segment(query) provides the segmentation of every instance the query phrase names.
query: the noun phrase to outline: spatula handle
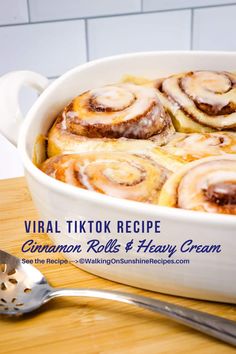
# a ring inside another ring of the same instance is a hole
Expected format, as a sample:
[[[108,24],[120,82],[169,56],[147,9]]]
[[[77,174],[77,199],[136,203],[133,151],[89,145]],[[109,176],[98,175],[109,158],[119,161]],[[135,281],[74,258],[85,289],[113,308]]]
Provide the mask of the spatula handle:
[[[146,297],[121,292],[89,289],[54,289],[46,301],[47,301],[55,297],[64,296],[68,296],[89,297],[98,298],[117,301],[137,306],[161,314],[178,322],[192,328],[216,338],[234,346],[236,346],[236,321],[229,320],[225,318],[213,315],[166,302]]]

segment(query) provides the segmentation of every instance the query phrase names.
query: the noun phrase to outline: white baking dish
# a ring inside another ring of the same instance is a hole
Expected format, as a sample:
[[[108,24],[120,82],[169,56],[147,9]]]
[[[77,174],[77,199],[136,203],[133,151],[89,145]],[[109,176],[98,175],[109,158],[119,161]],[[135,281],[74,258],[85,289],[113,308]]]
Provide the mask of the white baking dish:
[[[64,74],[48,87],[48,80],[35,73],[25,71],[9,73],[0,79],[0,128],[4,135],[15,145],[19,134],[18,145],[32,197],[39,212],[43,218],[52,220],[57,219],[63,226],[65,219],[102,219],[114,221],[118,219],[129,220],[147,220],[152,219],[161,221],[161,235],[148,234],[144,236],[135,234],[119,236],[119,241],[123,245],[132,238],[147,239],[153,239],[156,244],[170,244],[179,246],[188,239],[192,239],[195,245],[221,245],[222,252],[218,253],[198,253],[194,252],[176,255],[172,258],[183,258],[191,260],[189,264],[176,264],[162,265],[148,264],[110,265],[102,264],[78,265],[82,268],[103,277],[142,288],[178,295],[211,300],[230,302],[236,302],[236,259],[235,255],[236,243],[236,216],[231,216],[211,214],[174,209],[113,198],[67,185],[51,178],[40,171],[32,162],[33,147],[36,137],[42,133],[46,133],[56,115],[73,97],[86,90],[99,86],[119,81],[126,74],[141,76],[149,78],[163,77],[177,72],[200,69],[236,71],[236,53],[198,52],[149,52],[124,55],[97,60],[78,67]],[[30,85],[42,93],[23,121],[21,117],[18,102],[18,90],[24,85]],[[48,235],[58,244],[69,244],[79,242],[86,242],[74,234],[69,235],[65,232],[59,235],[55,234]],[[137,254],[133,251],[127,255],[125,251],[119,253],[119,258],[169,258],[163,254]],[[76,260],[89,255],[84,251],[78,254],[68,253],[66,257]],[[103,243],[116,235],[108,236],[104,234],[93,235]],[[88,257],[113,258],[111,254],[99,254]]]

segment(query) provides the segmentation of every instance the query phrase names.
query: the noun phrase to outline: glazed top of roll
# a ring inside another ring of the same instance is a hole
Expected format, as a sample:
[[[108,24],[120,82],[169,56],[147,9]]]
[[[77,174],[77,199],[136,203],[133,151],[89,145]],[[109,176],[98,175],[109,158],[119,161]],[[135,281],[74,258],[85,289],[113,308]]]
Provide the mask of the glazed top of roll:
[[[157,81],[157,85],[172,103],[172,108],[176,111],[180,108],[193,120],[203,125],[217,129],[227,129],[236,128],[236,74],[227,72],[203,71],[193,71],[172,76],[161,81]]]
[[[44,162],[41,166],[42,171],[54,178],[63,182],[85,189],[94,191],[111,196],[138,201],[150,203],[157,203],[160,190],[170,173],[171,172],[161,165],[148,158],[126,153],[85,153],[83,154],[67,154],[52,157]]]
[[[236,215],[236,156],[232,155],[226,155],[224,156],[220,156],[201,159],[188,164],[172,175],[165,184],[160,195],[159,203],[162,205],[186,209],[190,210],[203,211],[211,213],[219,213]]]
[[[110,85],[88,91],[75,98],[63,111],[57,122],[61,128],[74,134],[91,138],[118,138],[123,137],[137,139],[146,139],[163,130],[167,124],[171,125],[171,121],[160,102],[155,89],[126,83],[120,83],[122,84]]]
[[[172,155],[177,159],[184,162],[190,162],[202,158],[210,156],[228,154],[236,154],[236,133],[223,131],[224,132],[204,133],[194,133],[190,134],[180,133],[176,133],[170,141],[170,142],[161,148],[162,150],[167,152]]]

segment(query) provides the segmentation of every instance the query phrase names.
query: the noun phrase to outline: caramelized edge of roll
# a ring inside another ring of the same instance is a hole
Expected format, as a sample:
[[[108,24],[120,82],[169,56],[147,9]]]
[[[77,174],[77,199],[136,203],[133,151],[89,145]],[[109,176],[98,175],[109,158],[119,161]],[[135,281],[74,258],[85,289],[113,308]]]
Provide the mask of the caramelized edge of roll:
[[[171,173],[167,168],[153,160],[149,157],[131,154],[103,152],[101,153],[68,154],[54,156],[46,160],[40,167],[43,172],[52,177],[58,180],[80,188],[91,190],[112,196],[127,199],[156,204],[161,189],[165,181]],[[122,165],[128,167],[127,171],[121,169]],[[122,181],[125,177],[125,173],[127,173],[127,180]],[[131,183],[130,179],[135,181]]]

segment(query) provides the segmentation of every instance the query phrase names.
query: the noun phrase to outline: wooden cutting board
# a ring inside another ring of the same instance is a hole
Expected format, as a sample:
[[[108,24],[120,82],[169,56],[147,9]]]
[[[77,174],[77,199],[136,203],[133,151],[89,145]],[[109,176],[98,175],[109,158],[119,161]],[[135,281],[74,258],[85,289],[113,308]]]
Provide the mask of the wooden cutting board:
[[[101,354],[172,353],[235,353],[235,348],[169,320],[160,315],[152,314],[147,311],[123,304],[103,300],[93,299],[60,298],[46,305],[36,313],[16,319],[0,316],[0,353],[62,353]],[[38,265],[39,269],[44,273],[52,285],[58,287],[85,287],[118,290],[144,295],[178,304],[236,320],[236,307],[231,305],[192,300],[145,291],[105,280],[67,264],[62,266],[54,265]],[[20,249],[23,242],[29,238],[24,231],[23,219],[37,219],[37,213],[33,204],[24,178],[13,179],[0,181],[0,248],[17,256],[22,257]],[[36,241],[43,240],[48,244],[48,239],[46,235],[34,237]],[[47,258],[42,254],[39,258]],[[54,254],[55,259],[61,257]],[[35,256],[26,255],[34,259]]]

